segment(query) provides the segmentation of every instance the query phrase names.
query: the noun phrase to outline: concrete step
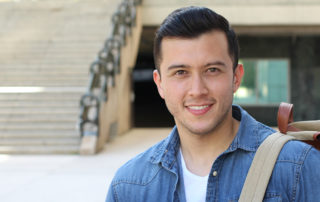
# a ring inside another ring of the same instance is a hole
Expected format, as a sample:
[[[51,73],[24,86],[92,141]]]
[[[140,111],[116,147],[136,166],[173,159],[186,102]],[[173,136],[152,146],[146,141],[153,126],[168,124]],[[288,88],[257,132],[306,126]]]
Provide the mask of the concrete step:
[[[64,101],[59,102],[55,101],[41,102],[27,101],[21,100],[18,100],[10,102],[8,101],[0,101],[0,108],[10,108],[21,107],[25,108],[30,107],[46,108],[52,107],[56,108],[57,107],[75,107],[79,106],[79,101]]]
[[[11,146],[0,146],[0,153],[3,154],[78,154],[79,152],[79,145],[74,146],[72,145],[65,146],[65,145],[42,145],[22,146],[13,146],[9,145]]]
[[[70,72],[79,72],[85,74],[89,74],[90,70],[90,64],[84,64],[80,65],[76,64],[50,64],[44,65],[40,63],[38,64],[28,64],[30,65],[24,64],[26,65],[20,64],[4,64],[0,62],[1,70],[3,73],[8,72],[19,72],[23,71],[38,72],[51,72],[49,73],[59,72],[62,74]],[[92,62],[94,61],[96,60],[92,60]]]
[[[0,42],[2,43],[4,48],[10,48],[8,49],[14,48],[14,44],[15,45],[22,49],[16,50],[18,51],[31,50],[35,52],[42,53],[48,53],[46,52],[41,52],[41,50],[46,50],[52,53],[52,52],[61,53],[61,49],[67,53],[92,53],[96,47],[103,45],[101,43],[101,39],[94,36],[89,36],[85,39],[83,38],[80,40],[70,37],[63,38],[63,37],[48,38],[47,35],[45,38],[41,39],[42,38],[34,39],[31,38],[27,40],[22,38],[0,38]],[[5,50],[1,49],[0,52],[6,52]],[[105,40],[106,36],[104,36],[102,40]]]
[[[0,131],[9,131],[14,129],[15,130],[43,130],[41,131],[48,130],[76,130],[76,123],[72,124],[68,123],[41,123],[43,124],[30,123],[32,124],[24,122],[20,123],[9,122],[7,123],[1,123],[0,121]]]
[[[69,109],[75,108],[79,106],[79,104],[77,103],[64,104],[62,101],[54,103],[49,103],[48,106],[45,102],[39,101],[35,101],[28,103],[24,103],[23,100],[19,100],[21,101],[13,101],[13,103],[8,103],[8,105],[2,105],[2,103],[0,100],[0,110],[4,112],[9,111],[9,109],[12,109],[12,111],[28,111],[47,110],[45,109],[59,111],[60,109],[69,112]]]
[[[60,112],[66,112],[66,114],[74,113],[77,109],[76,110],[74,109],[78,107],[77,105],[73,106],[62,106],[64,105],[58,106],[54,106],[50,107],[44,106],[39,107],[35,105],[33,106],[22,106],[8,107],[4,107],[0,105],[0,114],[10,114],[10,112],[13,112],[13,114],[17,114],[30,113],[31,111],[31,114],[45,114],[49,113],[53,111]]]
[[[57,96],[57,97],[51,99],[51,96],[36,97],[22,96],[3,96],[0,92],[0,107],[2,102],[4,107],[5,106],[24,106],[28,107],[29,106],[34,106],[38,104],[40,106],[63,106],[63,105],[57,103],[70,103],[65,105],[66,106],[79,106],[81,95],[76,95],[73,97],[61,97]],[[48,104],[44,103],[48,101]],[[25,101],[25,104],[21,104],[24,103]]]
[[[22,64],[22,63],[39,65],[39,64],[43,65],[52,64],[58,64],[62,65],[71,64],[85,64],[89,65],[91,61],[95,60],[95,56],[93,56],[87,59],[85,58],[81,58],[81,56],[72,58],[73,57],[67,57],[55,58],[50,56],[38,58],[33,57],[25,58],[17,58],[8,56],[6,57],[0,58],[2,63],[7,64]]]
[[[45,92],[41,89],[46,88],[66,88],[70,86],[77,86],[82,88],[83,90],[87,86],[89,81],[89,76],[88,79],[76,80],[75,79],[71,80],[51,80],[43,78],[42,80],[33,81],[31,80],[25,80],[19,81],[19,79],[11,80],[0,81],[0,90],[1,88],[0,93],[29,93],[35,94],[36,93]],[[22,90],[20,91],[16,89],[11,92],[9,92],[7,87],[13,87],[18,88]],[[29,88],[23,88],[24,86]],[[5,89],[2,88],[5,87]]]
[[[21,61],[15,60],[9,59],[11,60],[5,60],[5,59],[0,61],[1,66],[8,66],[9,64],[9,68],[11,66],[21,65],[20,66],[23,64],[27,66],[45,67],[48,66],[56,66],[65,67],[70,65],[74,66],[78,66],[82,67],[85,65],[87,68],[91,62],[91,61],[72,60],[50,60],[46,59],[36,60],[25,60]]]
[[[0,153],[15,154],[75,154],[79,152],[80,136],[76,128],[79,114],[79,104],[81,96],[86,92],[89,79],[89,66],[96,58],[110,32],[111,18],[120,1],[98,0],[83,1],[65,0],[53,0],[39,1],[25,0],[20,2],[8,1],[2,2],[0,8],[0,42],[1,46],[0,53],[0,88]]]
[[[55,75],[45,74],[35,73],[32,75],[28,74],[24,75],[22,72],[18,74],[9,74],[9,75],[5,73],[5,74],[0,75],[0,79],[3,83],[7,81],[11,82],[14,81],[31,81],[35,82],[40,81],[51,81],[62,82],[75,81],[86,82],[88,79],[88,75],[86,74],[77,75],[75,74],[70,75],[60,74],[60,77],[59,75]]]
[[[87,52],[82,52],[84,53],[79,52],[69,53],[64,53],[63,47],[59,48],[55,48],[54,50],[49,49],[26,49],[14,50],[14,48],[7,47],[7,51],[1,54],[0,57],[2,59],[8,58],[16,61],[31,60],[29,61],[46,60],[50,60],[59,59],[67,60],[69,57],[69,61],[78,61],[85,62],[86,60],[90,60],[96,56],[96,54],[103,45],[103,43],[100,43],[100,46],[95,47],[95,49],[91,53]],[[70,49],[70,51],[76,51],[77,47],[72,47],[75,49]],[[38,51],[42,50],[42,54]],[[15,47],[15,48],[19,48],[20,47]],[[80,48],[84,48],[86,47],[82,47]]]
[[[82,79],[89,77],[90,74],[88,69],[89,69],[89,65],[88,64],[88,68],[63,70],[59,71],[59,69],[51,72],[49,68],[40,68],[36,67],[32,69],[30,68],[13,69],[15,68],[9,69],[1,69],[2,73],[1,77],[6,79],[11,78],[17,77],[18,78],[25,79],[25,77],[38,78],[56,77],[57,78],[60,76],[69,77],[73,80],[76,76]]]
[[[58,109],[67,110],[72,108],[79,107],[79,104],[77,103],[69,104],[64,104],[63,102],[59,102],[46,105],[46,103],[40,102],[36,102],[28,104],[29,103],[23,103],[23,101],[19,102],[21,103],[12,103],[12,105],[2,105],[1,101],[0,104],[0,110],[6,110],[13,109],[11,110],[16,111],[33,110],[31,111],[50,109],[54,110]]]
[[[4,79],[8,81],[11,79],[18,80],[16,79],[24,80],[28,80],[37,79],[36,81],[42,80],[45,79],[52,79],[57,80],[61,78],[60,80],[67,80],[68,77],[69,79],[70,80],[74,80],[79,77],[79,80],[84,80],[88,78],[90,74],[89,75],[89,71],[84,70],[66,71],[59,71],[61,72],[55,71],[48,71],[45,69],[39,70],[41,69],[31,69],[33,70],[27,69],[20,69],[18,70],[2,70],[1,79]]]
[[[16,64],[21,64],[25,63],[26,65],[29,64],[36,66],[37,65],[42,65],[42,67],[53,64],[58,64],[63,67],[65,67],[69,65],[67,64],[83,65],[89,66],[90,62],[96,59],[96,54],[94,54],[88,58],[84,58],[80,55],[76,56],[70,56],[64,55],[66,56],[61,56],[60,58],[52,56],[27,56],[19,55],[19,56],[12,54],[7,54],[9,55],[4,55],[0,56],[0,60],[2,64],[6,65],[10,65],[14,66]]]
[[[25,81],[3,81],[2,83],[0,79],[0,86],[36,86],[47,87],[63,87],[74,86],[78,86],[85,87],[88,83],[90,81],[85,81],[79,80],[81,81],[76,80],[72,80],[66,81],[67,80],[61,81],[48,81],[46,82],[45,80],[39,81],[31,81],[33,80]]]
[[[74,138],[55,138],[51,137],[53,138],[6,138],[0,139],[0,146],[33,146],[31,145],[38,146],[42,146],[49,145],[47,146],[58,145],[63,145],[67,146],[70,145],[77,146],[79,145],[81,140],[80,137]]]
[[[0,134],[0,139],[9,138],[75,138],[80,137],[79,131],[75,130],[65,130],[59,129],[43,131],[39,130],[28,130],[26,131],[17,129],[13,129],[9,131],[1,131]]]
[[[22,120],[27,119],[28,116],[29,118],[29,120],[38,120],[40,121],[41,119],[46,120],[63,120],[68,120],[72,118],[77,120],[78,114],[70,113],[30,113],[24,113],[20,112],[22,113],[11,113],[13,114],[8,113],[4,113],[0,115],[0,121],[1,119],[6,120]],[[62,118],[65,117],[67,118]]]
[[[25,77],[21,76],[11,77],[1,77],[0,81],[1,85],[0,86],[15,86],[17,85],[26,86],[30,85],[35,86],[33,85],[42,86],[56,85],[59,86],[86,86],[88,79],[89,81],[89,75],[87,78],[84,76],[79,78],[75,77],[61,76],[60,79],[57,75],[57,77],[52,77],[48,76],[44,77],[38,77],[34,76],[29,78],[30,77]]]
[[[82,93],[85,92],[89,81],[89,75],[87,81],[85,81],[85,79],[77,81],[78,80],[71,80],[67,81],[67,80],[56,81],[44,80],[46,79],[35,81],[30,80],[20,81],[11,81],[9,80],[5,81],[1,81],[0,79],[0,94],[20,93],[23,94],[37,94],[45,92],[45,89],[51,88],[55,89],[60,88],[67,88],[71,86],[75,86],[75,87],[79,88],[79,90],[75,90],[75,92],[80,92],[80,90],[83,90]],[[62,93],[65,93],[65,90],[61,90]],[[12,89],[14,89],[12,91],[8,91]],[[51,93],[50,89],[48,92]],[[56,93],[58,92],[54,92],[52,93]]]
[[[0,35],[5,35],[9,34],[14,33],[13,29],[24,30],[25,35],[19,34],[9,36],[11,37],[1,38],[0,40],[6,42],[6,44],[15,43],[13,42],[19,41],[29,43],[24,41],[36,42],[40,41],[39,44],[47,42],[54,45],[56,41],[60,46],[59,42],[65,42],[64,46],[68,46],[69,44],[76,43],[83,48],[88,45],[90,47],[91,47],[97,44],[99,40],[103,40],[107,38],[109,30],[107,29],[95,30],[89,31],[75,28],[74,30],[70,31],[62,30],[58,33],[50,33],[50,31],[45,32],[39,29],[46,29],[42,27],[36,28],[31,31],[25,29],[27,28],[19,25],[12,28],[8,28],[4,30],[0,31]],[[93,44],[88,44],[89,40],[93,42]],[[50,30],[53,32],[56,30]],[[85,42],[82,44],[81,41]]]
[[[16,116],[9,114],[11,115],[4,116],[0,116],[0,123],[13,123],[18,124],[22,123],[35,124],[54,123],[67,123],[73,125],[78,122],[78,116],[73,115],[71,116],[62,115],[58,116],[48,115],[24,115],[14,115]]]
[[[36,65],[32,64],[7,64],[3,63],[0,61],[1,70],[4,71],[16,71],[27,70],[25,69],[32,71],[57,71],[62,72],[62,73],[66,71],[73,72],[78,71],[83,72],[89,72],[89,66],[86,64],[80,64],[82,65],[76,64],[48,64],[44,65],[40,64]]]
[[[91,38],[74,39],[64,38],[58,38],[50,39],[44,38],[46,39],[29,40],[15,39],[9,38],[5,40],[0,38],[0,42],[2,43],[3,49],[0,49],[1,53],[7,53],[8,50],[14,50],[17,46],[19,49],[15,51],[20,52],[31,51],[31,53],[46,54],[54,54],[52,53],[59,54],[64,53],[73,55],[84,54],[92,54],[96,52],[98,48],[103,48],[103,43],[107,36],[102,37],[102,39],[96,38],[98,37],[91,36]]]
[[[89,71],[79,70],[70,71],[65,71],[63,72],[55,70],[56,71],[51,71],[47,69],[29,69],[25,68],[27,69],[13,70],[15,69],[9,70],[4,70],[3,68],[2,72],[1,77],[6,79],[11,78],[20,78],[22,79],[27,77],[36,78],[45,78],[49,77],[56,78],[63,77],[67,77],[71,79],[76,79],[74,78],[79,77],[81,79],[83,79],[89,76]]]
[[[5,115],[16,114],[14,115],[31,114],[52,114],[71,115],[75,115],[79,113],[79,110],[76,108],[55,108],[57,109],[49,108],[40,109],[26,108],[13,108],[11,109],[2,109],[0,112],[0,116]]]
[[[25,49],[25,50],[21,48],[19,51],[16,51],[12,48],[8,47],[7,51],[0,51],[0,57],[2,62],[5,61],[10,61],[11,58],[11,62],[16,61],[22,61],[26,60],[31,61],[45,60],[63,59],[70,58],[71,61],[77,61],[86,62],[87,60],[91,60],[95,58],[98,52],[102,46],[104,44],[100,44],[100,46],[94,48],[93,50],[84,52],[77,52],[76,48],[74,49],[70,49],[70,53],[66,52],[64,52],[63,48],[54,50],[42,49],[41,48],[37,49]],[[8,58],[8,60],[4,59]]]
[[[96,47],[93,50],[84,52],[75,52],[77,51],[73,49],[69,51],[75,51],[72,53],[67,53],[63,54],[64,52],[63,48],[51,51],[47,49],[24,49],[26,50],[21,49],[20,51],[16,51],[9,48],[4,52],[0,52],[1,63],[6,62],[10,62],[10,64],[13,64],[20,61],[21,63],[24,61],[40,61],[61,60],[73,62],[78,62],[76,61],[84,62],[94,59],[97,55],[98,51],[103,48],[103,44],[99,44],[101,45]]]
[[[45,101],[43,102],[52,101],[81,101],[78,99],[80,99],[82,95],[85,90],[82,91],[81,89],[77,92],[63,92],[63,90],[58,90],[57,92],[47,91],[47,89],[43,89],[46,91],[39,93],[0,93],[0,101],[10,101],[23,100],[27,102],[34,101]],[[31,90],[33,89],[31,86]],[[37,88],[34,89],[37,90]]]
[[[14,74],[19,74],[23,72],[25,73],[25,75],[39,74],[58,75],[70,75],[74,74],[79,75],[88,75],[89,73],[89,66],[80,67],[74,68],[67,67],[55,68],[54,69],[46,67],[38,67],[32,66],[33,67],[24,66],[20,67],[22,68],[17,68],[10,66],[8,68],[2,67],[1,68],[2,73],[7,75]]]
[[[36,41],[32,42],[31,41],[25,42],[22,38],[17,39],[11,38],[6,40],[0,39],[0,41],[6,49],[1,49],[0,52],[4,54],[11,53],[21,53],[28,54],[28,52],[43,55],[51,55],[55,54],[60,55],[65,52],[68,55],[84,55],[91,56],[99,49],[103,47],[104,41],[107,37],[107,35],[101,36],[94,36],[90,35],[91,38],[87,37],[83,37],[75,39],[71,38],[61,38],[63,37],[51,39],[40,39]],[[0,33],[0,37],[3,35],[7,35],[8,33]],[[16,50],[15,48],[20,48]]]

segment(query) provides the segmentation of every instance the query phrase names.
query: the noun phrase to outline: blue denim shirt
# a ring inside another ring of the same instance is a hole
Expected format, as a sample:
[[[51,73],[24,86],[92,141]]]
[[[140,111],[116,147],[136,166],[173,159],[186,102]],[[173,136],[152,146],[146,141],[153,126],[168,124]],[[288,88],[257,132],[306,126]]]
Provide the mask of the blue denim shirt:
[[[178,133],[175,126],[167,138],[131,160],[121,167],[117,172],[110,186],[106,201],[110,202],[114,201],[131,202],[153,201],[158,202],[179,201],[184,202],[185,198],[182,174],[178,152],[180,147],[180,142]],[[240,120],[240,126],[235,138],[227,150],[222,153],[214,162],[211,169],[211,173],[217,171],[218,175],[209,174],[206,197],[206,201],[226,201],[230,202],[234,201],[238,201],[247,173],[257,149],[261,143],[266,137],[274,132],[274,130],[258,122],[239,106],[233,106],[233,117]],[[264,201],[294,201],[301,202],[305,201],[310,202],[320,201],[320,152],[308,145],[299,141],[290,141],[283,148],[279,156],[265,194]]]

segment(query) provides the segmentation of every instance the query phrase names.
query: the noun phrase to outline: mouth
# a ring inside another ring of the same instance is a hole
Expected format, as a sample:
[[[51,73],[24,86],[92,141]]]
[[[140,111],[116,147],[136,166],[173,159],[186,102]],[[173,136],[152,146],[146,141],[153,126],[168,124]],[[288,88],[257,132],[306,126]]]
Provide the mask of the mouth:
[[[204,105],[200,106],[190,106],[188,107],[192,110],[201,110],[206,108],[210,106],[208,105]]]
[[[187,110],[194,115],[202,115],[209,111],[211,108],[213,104],[206,104],[204,105],[192,105],[186,106]]]

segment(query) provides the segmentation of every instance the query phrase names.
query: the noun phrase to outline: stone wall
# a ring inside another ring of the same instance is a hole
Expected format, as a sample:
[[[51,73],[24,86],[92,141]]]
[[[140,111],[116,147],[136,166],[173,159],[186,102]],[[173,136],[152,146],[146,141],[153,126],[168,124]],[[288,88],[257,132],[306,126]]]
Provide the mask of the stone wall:
[[[293,41],[291,59],[292,63],[291,82],[292,101],[295,106],[294,113],[295,113],[294,117],[298,120],[315,119],[320,119],[320,58],[319,60],[320,52],[320,36],[306,36],[302,37],[295,37]]]

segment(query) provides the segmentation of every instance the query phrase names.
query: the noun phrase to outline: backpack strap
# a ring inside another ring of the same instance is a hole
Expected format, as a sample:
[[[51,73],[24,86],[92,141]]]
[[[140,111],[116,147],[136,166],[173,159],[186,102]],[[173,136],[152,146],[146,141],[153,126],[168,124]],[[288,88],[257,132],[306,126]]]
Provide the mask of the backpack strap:
[[[320,120],[307,121],[293,122],[293,104],[282,102],[279,107],[277,119],[278,125],[278,127],[281,133],[286,134],[297,137],[297,139],[302,140],[306,143],[311,145],[317,149],[320,150]],[[313,138],[310,139],[310,138],[309,134],[307,134],[307,138],[305,133],[305,132],[303,132],[304,134],[302,135],[298,133],[294,133],[298,131],[307,131],[306,133],[314,133],[313,134]]]
[[[286,103],[281,103],[278,112],[278,125],[280,132],[274,133],[266,138],[258,148],[253,160],[243,187],[240,197],[239,202],[258,202],[262,201],[271,176],[274,167],[279,154],[285,143],[293,139],[308,141],[314,145],[315,147],[319,149],[320,132],[320,120],[316,121],[311,121],[293,122],[292,113],[293,115],[293,105]]]
[[[277,119],[278,127],[280,132],[284,134],[288,131],[288,125],[293,122],[293,104],[281,102],[278,110]]]
[[[262,201],[270,178],[276,161],[279,154],[284,144],[290,140],[295,139],[294,137],[276,132],[265,139],[258,149],[255,155],[243,187],[240,197],[239,202],[257,202]]]

